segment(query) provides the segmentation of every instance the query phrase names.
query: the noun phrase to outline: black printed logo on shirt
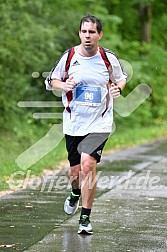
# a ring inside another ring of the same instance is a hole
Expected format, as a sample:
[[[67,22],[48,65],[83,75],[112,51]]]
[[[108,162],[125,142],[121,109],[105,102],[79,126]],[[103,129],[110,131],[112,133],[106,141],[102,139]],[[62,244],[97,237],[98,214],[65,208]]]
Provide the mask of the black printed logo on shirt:
[[[80,65],[78,61],[76,60],[73,64],[72,66],[75,66]]]

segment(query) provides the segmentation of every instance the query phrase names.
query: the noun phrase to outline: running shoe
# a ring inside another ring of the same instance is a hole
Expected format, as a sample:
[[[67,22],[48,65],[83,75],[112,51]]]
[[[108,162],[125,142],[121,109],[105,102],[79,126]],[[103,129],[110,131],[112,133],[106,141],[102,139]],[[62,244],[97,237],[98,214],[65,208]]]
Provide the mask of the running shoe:
[[[80,217],[79,224],[78,234],[93,234],[92,228],[89,218],[89,216],[85,215],[83,215]]]
[[[64,209],[65,213],[67,213],[69,215],[73,214],[77,211],[79,204],[79,200],[80,196],[79,195],[75,195],[72,191],[71,193],[66,199],[64,205]]]

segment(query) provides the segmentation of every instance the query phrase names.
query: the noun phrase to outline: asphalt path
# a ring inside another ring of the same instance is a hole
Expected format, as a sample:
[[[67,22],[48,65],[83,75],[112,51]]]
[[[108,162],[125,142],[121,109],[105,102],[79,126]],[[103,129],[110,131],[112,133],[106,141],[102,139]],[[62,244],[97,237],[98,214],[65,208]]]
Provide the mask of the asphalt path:
[[[120,150],[104,156],[97,170],[97,187],[96,196],[92,211],[91,218],[94,234],[92,235],[77,235],[79,214],[79,210],[74,216],[68,216],[64,213],[63,208],[64,200],[70,191],[69,182],[67,178],[68,167],[64,169],[60,172],[44,178],[40,181],[37,179],[30,183],[26,181],[23,189],[0,198],[0,251],[55,252],[61,252],[65,251],[72,252],[84,251],[97,252],[118,252],[133,251],[142,252],[163,252],[167,251],[167,139],[163,138],[142,145]]]

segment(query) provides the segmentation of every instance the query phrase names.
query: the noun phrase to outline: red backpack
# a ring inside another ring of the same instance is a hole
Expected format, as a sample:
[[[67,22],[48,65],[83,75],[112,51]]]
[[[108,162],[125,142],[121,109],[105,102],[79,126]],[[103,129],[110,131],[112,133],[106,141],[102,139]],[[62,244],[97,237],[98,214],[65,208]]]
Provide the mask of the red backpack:
[[[104,62],[106,66],[109,73],[113,72],[112,71],[112,68],[110,63],[108,59],[104,48],[100,46],[99,49],[99,51]],[[65,72],[67,73],[69,69],[71,60],[75,53],[75,50],[73,46],[68,52],[68,56],[66,61]],[[69,105],[72,100],[72,91],[68,91],[66,94],[68,102],[68,107],[67,105],[66,110],[70,113],[71,113],[71,109],[70,109]],[[107,86],[109,89],[109,86],[111,82],[109,79],[109,82]],[[108,105],[107,103],[106,108],[107,110]],[[67,78],[64,80],[65,81]],[[106,109],[104,112],[105,113]],[[109,97],[109,94],[108,95]]]

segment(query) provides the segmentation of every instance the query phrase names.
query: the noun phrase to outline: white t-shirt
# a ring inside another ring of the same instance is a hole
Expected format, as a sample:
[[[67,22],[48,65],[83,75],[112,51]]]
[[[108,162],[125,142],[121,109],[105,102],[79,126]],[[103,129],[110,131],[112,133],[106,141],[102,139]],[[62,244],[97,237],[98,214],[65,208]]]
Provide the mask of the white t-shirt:
[[[72,93],[72,101],[68,103],[67,95],[63,90],[62,95],[62,101],[65,108],[69,107],[71,112],[69,112],[65,109],[63,113],[63,133],[74,136],[81,136],[85,135],[89,133],[106,133],[111,132],[112,128],[113,118],[113,99],[108,90],[107,85],[109,81],[109,73],[107,68],[98,50],[97,54],[91,57],[84,57],[78,53],[75,46],[75,53],[71,59],[70,66],[68,72],[68,76],[73,78],[78,84],[74,89]],[[49,84],[50,80],[54,79],[63,80],[65,76],[65,67],[68,54],[68,51],[66,51],[57,62],[51,72],[49,76],[45,81],[47,91],[48,90],[53,90]],[[124,74],[119,61],[113,53],[108,50],[106,50],[107,57],[111,64],[112,68],[112,72],[110,78],[114,84],[119,81],[127,78],[128,77]]]

